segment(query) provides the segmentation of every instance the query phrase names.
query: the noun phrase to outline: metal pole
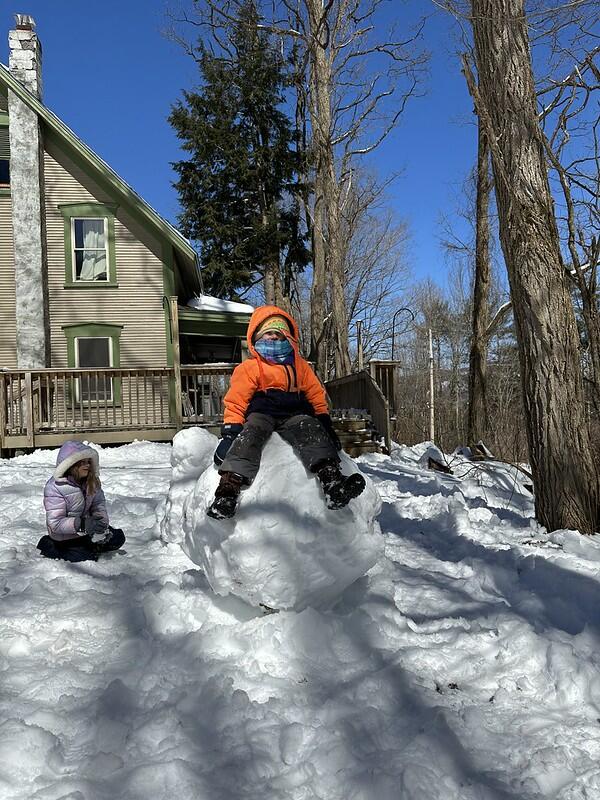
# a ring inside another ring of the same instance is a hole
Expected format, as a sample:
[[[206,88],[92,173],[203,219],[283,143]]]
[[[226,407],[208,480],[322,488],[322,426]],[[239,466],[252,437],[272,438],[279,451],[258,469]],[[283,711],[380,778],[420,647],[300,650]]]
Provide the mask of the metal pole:
[[[363,371],[364,367],[363,358],[362,331],[362,320],[356,320],[357,332],[357,349],[358,371]]]
[[[435,442],[434,391],[434,365],[433,350],[432,329],[428,328],[429,346],[429,404],[430,412],[429,431],[430,441]]]

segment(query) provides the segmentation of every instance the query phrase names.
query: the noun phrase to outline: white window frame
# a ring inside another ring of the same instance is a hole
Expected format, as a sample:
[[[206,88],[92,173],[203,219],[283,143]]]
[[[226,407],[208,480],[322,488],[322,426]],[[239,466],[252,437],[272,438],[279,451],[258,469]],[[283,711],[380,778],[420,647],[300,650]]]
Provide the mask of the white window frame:
[[[72,279],[74,283],[82,283],[91,284],[106,283],[110,282],[109,250],[108,241],[108,221],[107,217],[99,216],[76,216],[71,218],[71,248],[72,270]],[[104,248],[106,268],[106,278],[99,280],[85,280],[77,277],[77,269],[76,252],[80,252],[91,251],[100,252],[102,248],[77,248],[75,245],[75,223],[78,221],[85,221],[100,220],[103,222]]]
[[[108,352],[109,354],[109,365],[99,369],[115,367],[114,366],[113,338],[108,336],[82,336],[78,337],[74,337],[74,354],[76,367],[80,369],[79,356],[79,341],[84,340],[99,339],[108,340],[109,344]],[[88,398],[82,402],[92,404],[96,404],[100,402],[105,403],[112,403],[114,398],[113,378],[108,378],[108,384],[109,392],[107,396],[101,400]],[[76,401],[80,403],[81,394],[80,387],[82,379],[78,378],[75,382],[75,389]],[[93,367],[83,367],[83,369],[93,370]]]

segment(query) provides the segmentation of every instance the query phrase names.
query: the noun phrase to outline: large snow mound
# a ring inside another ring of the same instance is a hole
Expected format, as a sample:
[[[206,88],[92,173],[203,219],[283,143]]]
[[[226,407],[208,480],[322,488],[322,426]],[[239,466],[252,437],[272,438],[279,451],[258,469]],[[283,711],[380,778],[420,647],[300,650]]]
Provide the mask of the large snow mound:
[[[328,510],[319,482],[304,467],[291,447],[276,434],[270,438],[263,452],[260,470],[252,486],[243,491],[235,517],[231,520],[213,520],[205,514],[220,478],[212,462],[212,454],[217,443],[217,438],[202,429],[179,432],[173,442],[172,462],[173,474],[161,536],[167,542],[180,541],[185,552],[193,562],[201,566],[213,591],[221,596],[232,594],[254,606],[264,605],[279,609],[301,610],[307,607],[329,608],[347,587],[370,570],[383,553],[383,541],[376,518],[381,508],[380,496],[368,476],[365,491],[344,509]],[[346,474],[357,471],[355,463],[342,452],[342,470]]]

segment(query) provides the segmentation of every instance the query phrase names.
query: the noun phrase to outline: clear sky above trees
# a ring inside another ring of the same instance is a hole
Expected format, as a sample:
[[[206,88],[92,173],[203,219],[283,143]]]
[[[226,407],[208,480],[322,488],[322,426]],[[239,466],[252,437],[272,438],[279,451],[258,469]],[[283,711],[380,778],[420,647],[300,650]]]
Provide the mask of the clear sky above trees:
[[[175,223],[179,205],[172,183],[175,177],[169,163],[181,158],[177,140],[166,119],[172,105],[197,79],[197,68],[178,46],[160,34],[167,25],[164,0],[108,0],[99,7],[76,0],[24,0],[15,5],[13,0],[1,0],[0,61],[8,63],[7,31],[14,27],[13,12],[28,13],[34,17],[43,49],[44,102],[160,213]],[[426,96],[411,101],[399,127],[373,156],[373,163],[381,173],[400,170],[404,173],[389,192],[391,203],[399,215],[406,218],[413,233],[412,264],[417,279],[429,276],[444,283],[446,267],[438,221],[441,214],[451,216],[476,153],[476,135],[472,106],[455,56],[454,21],[430,3],[420,0],[407,4],[397,1],[389,4],[388,18],[411,21],[424,12],[431,13],[424,31],[425,45],[432,55]]]

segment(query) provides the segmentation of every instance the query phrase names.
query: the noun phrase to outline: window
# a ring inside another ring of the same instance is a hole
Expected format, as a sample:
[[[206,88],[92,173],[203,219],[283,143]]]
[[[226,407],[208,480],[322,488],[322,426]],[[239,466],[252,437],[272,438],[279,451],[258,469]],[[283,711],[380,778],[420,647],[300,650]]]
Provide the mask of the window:
[[[98,367],[105,368],[113,366],[112,347],[112,340],[108,337],[75,337],[75,361],[77,367],[90,369]],[[112,378],[106,378],[102,373],[97,376],[88,376],[80,378],[77,383],[77,400],[90,401],[113,401]]]
[[[0,125],[0,187],[6,187],[10,185],[10,161],[9,138],[9,131],[8,126]]]
[[[92,202],[93,203],[61,204],[59,207],[64,219],[65,241],[65,288],[89,288],[116,287],[115,238],[115,213],[118,206]]]
[[[120,366],[120,338],[123,326],[106,323],[76,323],[62,326],[67,340],[67,366],[91,370],[113,367],[117,370]],[[87,376],[79,377],[75,380],[73,402],[121,404],[121,377],[110,377],[101,372]]]
[[[72,262],[74,273],[72,277],[74,281],[108,281],[107,220],[103,218],[74,218],[71,220],[72,230],[73,257]]]

